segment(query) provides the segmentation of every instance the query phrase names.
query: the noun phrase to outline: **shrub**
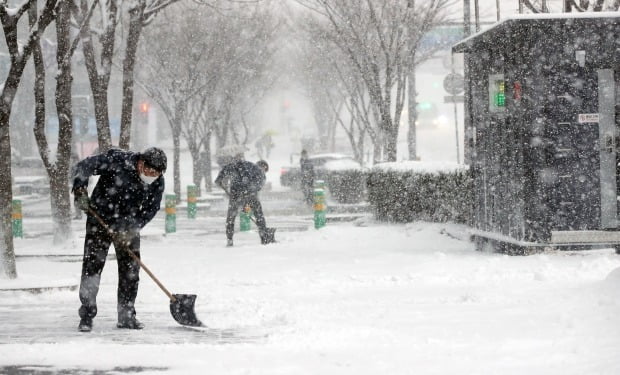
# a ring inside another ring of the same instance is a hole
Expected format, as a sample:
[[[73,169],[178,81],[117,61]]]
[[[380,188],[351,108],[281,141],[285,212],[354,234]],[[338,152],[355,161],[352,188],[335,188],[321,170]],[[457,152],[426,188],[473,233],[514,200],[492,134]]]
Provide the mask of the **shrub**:
[[[340,203],[357,203],[361,201],[365,194],[366,186],[366,174],[363,170],[357,169],[330,171],[327,176],[326,184],[330,194],[333,199]]]
[[[424,220],[436,222],[444,222],[449,221],[468,224],[471,222],[472,182],[468,166],[454,164],[417,162],[404,162],[400,163],[385,163],[377,165],[371,170],[367,179],[368,199],[378,220],[401,222],[410,222],[416,220]]]

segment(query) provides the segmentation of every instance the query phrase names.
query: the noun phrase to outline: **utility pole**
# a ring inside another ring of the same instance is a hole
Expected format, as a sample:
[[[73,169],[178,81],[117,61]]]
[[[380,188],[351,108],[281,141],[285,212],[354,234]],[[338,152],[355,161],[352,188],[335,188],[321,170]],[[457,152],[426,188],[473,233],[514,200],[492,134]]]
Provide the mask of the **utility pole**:
[[[463,7],[463,11],[464,19],[463,23],[464,31],[464,36],[465,38],[471,35],[471,23],[470,4],[470,0],[464,0]]]
[[[415,56],[412,47],[412,42],[413,38],[412,31],[412,15],[414,10],[413,7],[413,0],[407,0],[407,21],[408,19],[407,32],[408,60],[407,91],[407,101],[408,124],[407,143],[409,160],[418,160],[417,151],[417,131],[416,127],[417,113],[417,102]]]
[[[475,26],[476,32],[479,32],[480,30],[480,17],[479,6],[479,2],[478,0],[474,0],[475,21]]]
[[[496,0],[496,19],[499,23],[501,17],[500,16],[500,0]]]

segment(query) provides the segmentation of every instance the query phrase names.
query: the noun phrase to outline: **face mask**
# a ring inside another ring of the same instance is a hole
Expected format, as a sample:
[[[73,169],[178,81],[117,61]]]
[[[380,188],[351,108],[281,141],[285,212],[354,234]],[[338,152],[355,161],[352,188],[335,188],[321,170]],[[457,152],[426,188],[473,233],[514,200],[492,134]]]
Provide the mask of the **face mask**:
[[[149,176],[147,176],[144,174],[140,173],[139,177],[144,183],[149,185],[155,181],[158,177],[158,176],[153,177]]]

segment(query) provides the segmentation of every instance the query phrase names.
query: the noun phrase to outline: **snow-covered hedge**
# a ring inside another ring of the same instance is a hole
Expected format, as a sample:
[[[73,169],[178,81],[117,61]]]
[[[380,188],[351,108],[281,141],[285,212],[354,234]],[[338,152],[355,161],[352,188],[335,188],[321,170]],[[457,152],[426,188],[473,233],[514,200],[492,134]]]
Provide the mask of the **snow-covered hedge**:
[[[472,183],[468,166],[451,163],[408,161],[406,162],[383,163],[375,166],[371,170],[367,181],[368,199],[374,210],[377,219],[382,220],[401,222],[410,222],[416,220],[424,220],[438,222],[444,222],[449,221],[470,224],[472,193]]]
[[[363,169],[356,168],[358,169],[344,169],[332,170],[328,172],[326,181],[328,189],[332,197],[339,203],[357,203],[364,199],[366,187],[366,174]]]

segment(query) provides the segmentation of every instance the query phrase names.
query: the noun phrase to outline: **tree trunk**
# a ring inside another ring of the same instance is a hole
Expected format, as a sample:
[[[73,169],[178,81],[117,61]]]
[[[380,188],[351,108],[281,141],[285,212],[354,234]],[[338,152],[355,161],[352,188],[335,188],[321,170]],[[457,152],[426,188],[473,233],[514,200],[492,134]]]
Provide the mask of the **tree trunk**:
[[[11,151],[9,131],[9,121],[11,105],[2,100],[3,105],[0,105],[0,176],[4,176],[0,180],[0,261],[0,267],[8,278],[13,279],[17,278],[12,232],[12,192],[11,155]],[[3,94],[1,99],[8,98],[12,104],[14,98],[14,94],[8,97]]]
[[[11,150],[9,126],[9,121],[13,102],[22,76],[25,63],[23,61],[11,66],[0,99],[0,177],[0,217],[0,254],[2,257],[1,262],[6,276],[12,279],[17,278],[12,230],[12,182],[11,159]]]
[[[71,104],[71,92],[72,76],[70,58],[68,54],[70,47],[70,15],[69,2],[61,2],[57,10],[56,28],[57,32],[57,59],[59,67],[56,85],[56,106],[58,115],[59,129],[57,152],[55,167],[48,170],[50,181],[50,187],[52,215],[54,223],[54,244],[63,244],[70,238],[71,230],[71,217],[68,184],[68,166],[71,152],[73,127]]]
[[[397,161],[397,146],[398,128],[391,126],[385,133],[385,144],[387,156],[387,161],[392,162]]]
[[[134,87],[134,72],[137,50],[139,41],[143,27],[143,20],[144,10],[146,5],[146,1],[139,1],[137,6],[129,10],[130,17],[126,48],[125,49],[125,56],[123,62],[123,90],[122,105],[121,122],[119,146],[124,149],[129,149],[131,138],[132,117],[133,109]]]
[[[416,74],[415,67],[412,67],[408,75],[408,123],[409,127],[407,135],[407,140],[409,156],[409,160],[418,160],[417,153],[417,131],[416,127],[417,113],[417,107]]]
[[[178,123],[174,125],[172,130],[173,142],[173,170],[174,188],[174,192],[176,196],[177,202],[181,199],[180,174],[180,142],[181,136],[180,131],[181,127]]]
[[[200,187],[200,183],[202,179],[202,172],[200,164],[200,157],[199,146],[198,146],[195,138],[193,139],[185,139],[188,144],[188,148],[192,159],[192,178],[193,184],[197,186],[199,194],[201,189]]]
[[[43,9],[35,27],[31,28],[32,32],[26,44],[18,46],[17,33],[18,19],[10,15],[5,11],[2,17],[2,24],[5,36],[5,40],[11,56],[11,63],[6,80],[2,86],[0,97],[0,177],[0,227],[0,266],[8,278],[17,278],[12,230],[12,182],[10,134],[9,130],[11,110],[20,81],[27,61],[30,56],[34,44],[38,42],[40,36],[55,17],[54,9],[56,5],[56,1],[48,1]]]
[[[99,152],[104,152],[108,150],[112,147],[111,130],[110,132],[108,109],[107,87],[99,82],[91,87],[93,95],[93,99],[97,132],[98,138]]]
[[[373,142],[373,164],[375,164],[379,163],[383,161],[383,143],[384,143],[382,139],[375,139]],[[381,134],[380,136],[381,131],[379,130],[377,134],[379,138],[382,138]]]
[[[212,175],[212,157],[211,142],[212,132],[210,131],[206,134],[205,140],[204,147],[206,155],[205,164],[203,172],[205,175],[205,190],[210,192],[213,188]]]
[[[99,147],[99,152],[104,152],[112,147],[111,131],[109,121],[107,94],[112,66],[112,61],[114,50],[114,41],[115,37],[117,5],[116,0],[108,0],[109,9],[106,9],[107,24],[102,34],[99,39],[101,46],[101,66],[102,73],[99,75],[95,58],[95,49],[92,40],[92,30],[87,26],[81,29],[81,40],[83,48],[84,58],[86,68],[88,75],[93,96],[97,132]],[[88,8],[87,1],[82,0],[81,5],[81,10],[84,15],[88,14]]]

